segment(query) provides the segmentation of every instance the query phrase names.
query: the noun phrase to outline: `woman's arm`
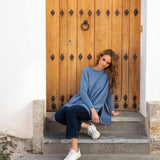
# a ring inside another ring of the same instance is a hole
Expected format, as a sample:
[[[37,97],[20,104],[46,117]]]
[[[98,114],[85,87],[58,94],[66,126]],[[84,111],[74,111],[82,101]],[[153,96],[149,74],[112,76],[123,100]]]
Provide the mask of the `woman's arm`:
[[[80,96],[84,104],[86,104],[89,108],[91,112],[92,121],[96,123],[99,123],[99,117],[90,99],[88,95],[88,90],[89,82],[87,72],[85,69],[83,69],[81,77],[81,81],[80,92]]]
[[[94,108],[94,107],[88,95],[88,88],[89,84],[87,72],[85,69],[83,69],[81,77],[81,81],[80,92],[80,96],[84,104],[85,104],[90,108],[88,109]]]

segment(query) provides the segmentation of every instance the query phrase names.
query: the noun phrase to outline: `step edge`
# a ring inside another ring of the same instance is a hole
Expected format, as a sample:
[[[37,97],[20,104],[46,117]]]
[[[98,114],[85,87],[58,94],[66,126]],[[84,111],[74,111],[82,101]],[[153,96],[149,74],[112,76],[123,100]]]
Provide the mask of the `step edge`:
[[[140,117],[112,117],[111,120],[111,122],[144,122],[145,119]],[[45,120],[48,121],[56,122],[55,118],[54,117],[50,118],[51,117],[46,117]]]
[[[149,144],[150,141],[149,138],[138,139],[126,138],[113,138],[109,137],[108,139],[104,138],[106,139],[91,140],[93,139],[80,139],[79,138],[78,143],[92,143],[96,144],[97,142],[97,144],[102,143],[100,144],[111,143],[131,143],[135,144],[139,143],[144,144]],[[56,139],[48,138],[44,138],[43,141],[44,144],[53,143],[69,143],[72,141],[69,139]],[[103,138],[102,136],[101,138]]]

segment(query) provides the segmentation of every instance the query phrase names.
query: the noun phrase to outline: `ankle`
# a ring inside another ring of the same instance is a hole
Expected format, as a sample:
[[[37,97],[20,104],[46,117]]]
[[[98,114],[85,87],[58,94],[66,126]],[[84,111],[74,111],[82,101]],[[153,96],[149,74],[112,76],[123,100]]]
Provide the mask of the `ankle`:
[[[76,152],[78,152],[78,148],[71,148]]]

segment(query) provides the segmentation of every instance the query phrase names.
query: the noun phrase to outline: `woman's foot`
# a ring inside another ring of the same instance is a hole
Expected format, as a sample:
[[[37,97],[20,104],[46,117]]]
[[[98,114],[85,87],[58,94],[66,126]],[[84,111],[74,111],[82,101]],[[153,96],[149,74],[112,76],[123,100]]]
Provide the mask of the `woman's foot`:
[[[122,114],[118,111],[113,111],[115,110],[111,111],[111,112],[113,116],[118,116]]]
[[[75,150],[74,150],[70,148],[70,152],[68,154],[65,158],[64,160],[77,160],[81,157],[80,148],[77,153]]]
[[[87,131],[88,129],[88,135],[92,137],[93,140],[94,138],[94,140],[99,138],[100,136],[100,132],[98,131],[97,130],[95,125],[93,124],[92,124],[88,127]]]

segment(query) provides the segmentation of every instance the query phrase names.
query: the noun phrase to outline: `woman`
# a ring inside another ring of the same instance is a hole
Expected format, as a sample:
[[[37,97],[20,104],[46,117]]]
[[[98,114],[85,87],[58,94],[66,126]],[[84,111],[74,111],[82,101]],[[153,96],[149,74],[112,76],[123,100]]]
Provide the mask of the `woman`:
[[[100,123],[110,125],[111,121],[111,114],[115,116],[120,115],[120,112],[114,110],[112,96],[113,87],[116,87],[117,65],[117,57],[114,52],[110,49],[108,49],[99,54],[97,61],[96,66],[92,67],[85,67],[82,72],[81,79],[81,83],[80,90],[77,94],[73,96],[69,102],[62,107],[56,112],[55,117],[56,121],[62,124],[66,125],[66,138],[71,139],[72,147],[70,151],[64,160],[78,160],[81,156],[80,150],[78,147],[78,133],[82,127],[87,129],[89,135],[94,139],[100,138],[100,134],[97,130],[94,124],[88,124],[82,121],[91,120],[96,123]]]

